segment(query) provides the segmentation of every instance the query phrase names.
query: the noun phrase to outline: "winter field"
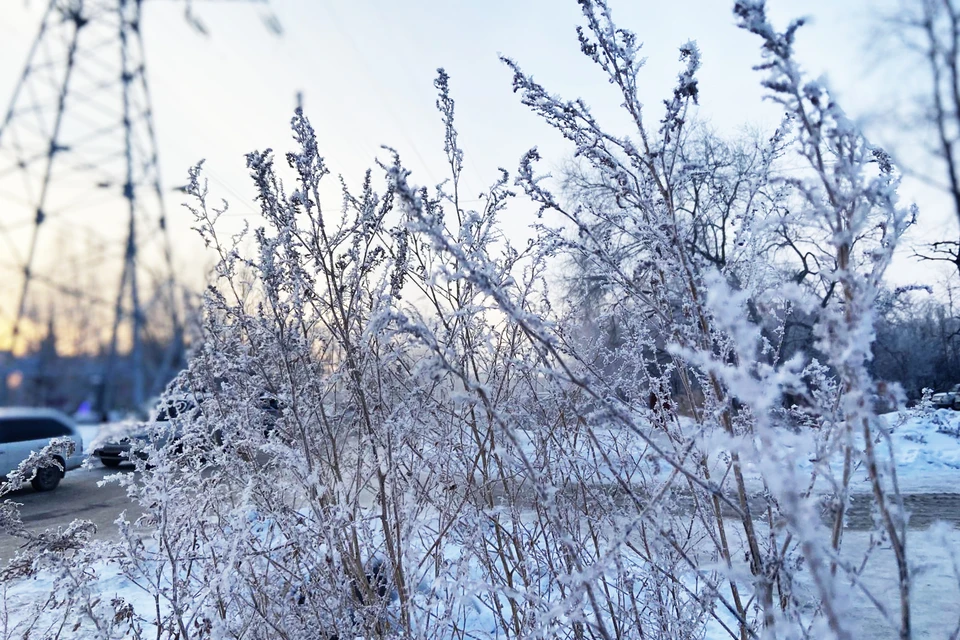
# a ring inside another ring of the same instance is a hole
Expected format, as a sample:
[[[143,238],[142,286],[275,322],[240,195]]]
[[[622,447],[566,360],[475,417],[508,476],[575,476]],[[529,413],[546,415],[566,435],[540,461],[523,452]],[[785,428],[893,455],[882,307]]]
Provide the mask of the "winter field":
[[[910,517],[909,543],[913,561],[914,609],[916,638],[951,638],[960,623],[960,600],[944,595],[952,593],[960,582],[960,493],[956,490],[960,474],[960,412],[940,410],[886,414],[881,418],[892,427],[891,440],[896,456],[896,470]],[[71,615],[38,614],[57,593],[55,578],[42,574],[5,584],[0,619],[0,638],[27,637],[26,622],[32,620],[30,633],[40,637],[79,638],[92,637],[96,630],[86,620],[74,629]],[[158,604],[151,591],[105,560],[90,568],[97,574],[86,586],[90,601],[104,603],[122,600],[138,613],[156,611]],[[855,561],[868,554],[874,535],[869,530],[870,509],[855,505],[868,505],[871,499],[866,478],[861,476],[852,482],[853,502],[844,536],[844,555]],[[884,614],[862,592],[853,589],[850,606],[859,637],[881,640],[897,637],[893,621],[883,619]],[[887,611],[895,609],[897,596],[895,586],[896,565],[888,558],[870,564],[859,579]],[[476,602],[466,617],[468,638],[500,637],[494,619]],[[99,427],[81,427],[88,455],[102,436]],[[642,461],[650,450],[628,437],[635,447],[622,459]],[[706,640],[719,640],[730,636],[716,623],[706,626]],[[801,573],[798,586],[814,601],[811,586]],[[622,444],[624,439],[609,433],[605,436]],[[251,527],[264,527],[253,517]],[[535,456],[535,450],[528,445],[526,453]],[[481,575],[466,577],[479,582]],[[456,548],[446,552],[455,556]],[[118,432],[116,426],[106,433]],[[267,536],[268,527],[260,531]]]

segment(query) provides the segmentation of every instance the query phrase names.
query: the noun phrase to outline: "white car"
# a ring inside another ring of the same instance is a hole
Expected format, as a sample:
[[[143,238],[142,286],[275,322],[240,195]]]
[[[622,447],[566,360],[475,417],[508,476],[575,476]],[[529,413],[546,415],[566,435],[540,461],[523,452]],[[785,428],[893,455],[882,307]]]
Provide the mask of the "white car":
[[[13,470],[33,452],[39,451],[54,438],[63,437],[70,437],[76,445],[73,454],[66,460],[61,459],[62,470],[54,466],[39,468],[31,482],[36,491],[49,491],[56,488],[66,471],[79,467],[83,461],[83,444],[82,439],[73,422],[68,416],[58,411],[49,409],[9,407],[0,409],[0,474],[6,474]]]

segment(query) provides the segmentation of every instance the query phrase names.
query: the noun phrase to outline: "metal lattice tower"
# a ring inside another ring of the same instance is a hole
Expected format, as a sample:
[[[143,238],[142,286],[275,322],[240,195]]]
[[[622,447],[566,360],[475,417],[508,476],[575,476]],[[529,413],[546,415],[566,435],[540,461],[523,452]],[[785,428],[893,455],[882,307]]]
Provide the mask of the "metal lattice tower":
[[[0,322],[6,323],[7,345],[0,343],[8,356],[22,347],[31,328],[44,323],[31,315],[32,309],[49,307],[52,299],[81,298],[100,308],[99,345],[107,344],[104,371],[108,385],[118,352],[129,349],[132,402],[139,407],[147,391],[143,362],[143,339],[146,321],[145,300],[165,307],[174,333],[179,326],[178,305],[142,37],[142,0],[50,0],[0,128]],[[204,29],[192,16],[187,2],[187,18],[199,31]]]

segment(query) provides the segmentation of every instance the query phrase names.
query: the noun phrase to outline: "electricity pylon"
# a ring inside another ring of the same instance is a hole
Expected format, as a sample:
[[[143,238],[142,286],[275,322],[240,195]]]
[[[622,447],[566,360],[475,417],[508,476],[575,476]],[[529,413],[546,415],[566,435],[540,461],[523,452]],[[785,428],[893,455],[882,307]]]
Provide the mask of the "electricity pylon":
[[[130,400],[140,407],[147,391],[143,357],[145,322],[144,299],[162,300],[169,308],[174,335],[178,335],[177,297],[142,36],[143,0],[50,0],[0,128],[0,284],[0,316],[7,324],[7,357],[23,345],[25,327],[43,323],[29,317],[31,308],[49,303],[51,297],[83,297],[104,307],[104,339],[107,343],[103,385],[111,389],[118,351],[130,349]],[[65,253],[82,252],[82,245],[99,247],[83,257],[89,270],[118,282],[115,287],[100,285],[96,292],[78,283],[81,275],[65,269]],[[189,0],[185,4],[188,22],[202,33],[206,28],[193,16]],[[266,25],[278,32],[275,17]]]

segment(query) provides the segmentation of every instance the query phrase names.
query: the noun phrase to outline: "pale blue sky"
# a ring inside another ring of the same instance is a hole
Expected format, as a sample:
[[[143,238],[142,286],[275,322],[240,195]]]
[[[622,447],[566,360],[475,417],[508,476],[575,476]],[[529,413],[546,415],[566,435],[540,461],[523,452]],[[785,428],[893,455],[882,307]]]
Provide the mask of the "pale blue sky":
[[[441,126],[434,107],[433,70],[442,65],[451,73],[462,143],[467,153],[466,189],[476,193],[493,178],[498,165],[513,171],[521,154],[536,144],[555,166],[569,153],[555,134],[528,111],[511,92],[511,73],[498,61],[498,52],[512,57],[553,92],[569,97],[584,96],[598,115],[617,123],[616,97],[602,76],[579,52],[573,27],[580,23],[576,0],[411,0],[403,3],[368,0],[273,0],[271,6],[286,31],[280,39],[263,27],[264,6],[252,3],[195,0],[195,12],[210,27],[210,37],[202,37],[185,23],[181,4],[172,0],[145,1],[144,31],[165,183],[182,184],[188,166],[205,157],[213,192],[230,200],[235,215],[253,211],[243,160],[244,152],[269,146],[280,152],[289,150],[288,124],[298,90],[303,92],[306,111],[316,128],[329,165],[354,183],[386,144],[396,147],[413,170],[415,182],[432,184],[443,178]],[[750,68],[759,61],[758,39],[736,28],[728,0],[675,0],[671,2],[609,0],[619,24],[638,33],[649,59],[642,94],[655,118],[678,70],[677,47],[688,39],[696,39],[703,54],[700,115],[728,132],[746,124],[774,125],[779,110],[762,100],[757,73]],[[869,0],[769,0],[770,14],[783,25],[792,16],[807,15],[815,21],[801,32],[798,46],[800,61],[814,74],[826,73],[851,115],[862,116],[891,94],[889,85],[875,90],[877,76],[863,79],[873,62],[864,52],[869,16],[878,4]],[[5,108],[46,1],[8,2],[0,22],[0,107]],[[193,263],[195,244],[178,194],[171,193],[168,202],[182,261]],[[912,185],[905,194],[924,205],[924,232],[937,235],[953,220],[939,212],[937,196]]]

